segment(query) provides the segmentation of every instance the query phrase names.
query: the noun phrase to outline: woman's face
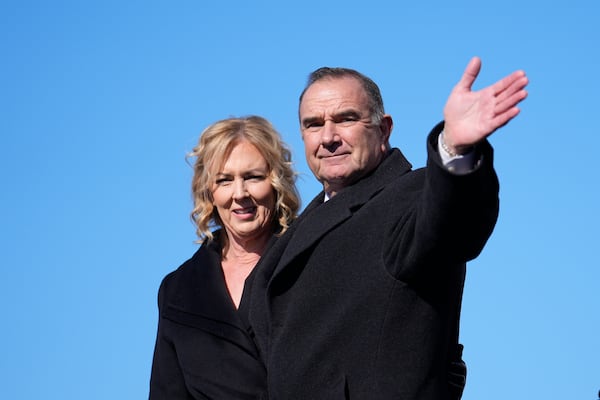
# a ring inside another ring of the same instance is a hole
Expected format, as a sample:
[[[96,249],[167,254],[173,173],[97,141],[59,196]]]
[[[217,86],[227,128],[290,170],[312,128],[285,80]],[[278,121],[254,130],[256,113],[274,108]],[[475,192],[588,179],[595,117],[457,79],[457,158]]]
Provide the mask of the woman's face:
[[[276,198],[275,192],[272,186],[269,169],[265,159],[255,146],[246,141],[242,141],[235,144],[220,171],[217,171],[212,187],[213,202],[224,228],[232,239],[249,240],[265,234],[271,234]]]

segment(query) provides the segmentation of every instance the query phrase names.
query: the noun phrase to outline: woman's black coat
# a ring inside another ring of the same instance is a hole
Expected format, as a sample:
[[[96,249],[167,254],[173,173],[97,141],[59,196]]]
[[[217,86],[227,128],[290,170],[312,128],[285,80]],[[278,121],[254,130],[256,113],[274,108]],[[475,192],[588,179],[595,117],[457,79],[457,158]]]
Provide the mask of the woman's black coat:
[[[203,246],[187,261],[175,271],[166,276],[160,287],[158,299],[159,313],[159,323],[150,384],[150,400],[209,399],[262,399],[265,391],[266,377],[265,367],[259,358],[255,344],[249,335],[243,319],[235,307],[227,290],[221,266],[221,250],[217,239]],[[240,307],[244,306],[248,294],[244,293]]]

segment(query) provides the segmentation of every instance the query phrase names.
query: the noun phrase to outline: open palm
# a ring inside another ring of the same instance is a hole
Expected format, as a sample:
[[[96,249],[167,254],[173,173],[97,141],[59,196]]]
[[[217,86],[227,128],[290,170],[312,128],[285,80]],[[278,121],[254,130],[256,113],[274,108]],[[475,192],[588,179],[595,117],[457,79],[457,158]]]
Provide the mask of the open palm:
[[[518,103],[527,97],[527,92],[525,88],[528,83],[528,79],[523,71],[516,71],[493,84],[478,91],[473,92],[471,88],[481,69],[481,60],[477,57],[473,57],[467,66],[461,79],[453,89],[444,108],[445,127],[444,132],[444,140],[447,145],[458,153],[463,149],[468,148],[482,140],[507,123],[519,113]]]

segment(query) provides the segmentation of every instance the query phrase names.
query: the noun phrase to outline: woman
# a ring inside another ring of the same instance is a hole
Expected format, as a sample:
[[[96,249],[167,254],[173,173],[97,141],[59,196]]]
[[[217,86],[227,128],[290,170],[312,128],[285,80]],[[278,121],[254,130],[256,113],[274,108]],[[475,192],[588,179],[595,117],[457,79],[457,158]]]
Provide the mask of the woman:
[[[291,167],[291,155],[277,132],[267,120],[256,116],[232,118],[216,122],[203,132],[199,142],[190,155],[195,158],[192,188],[194,206],[191,216],[196,225],[201,247],[193,256],[175,271],[165,277],[158,292],[159,323],[150,384],[150,399],[266,399],[266,372],[253,341],[249,335],[242,311],[247,294],[244,284],[273,236],[283,234],[295,217],[299,207],[299,198],[295,186],[295,174]]]

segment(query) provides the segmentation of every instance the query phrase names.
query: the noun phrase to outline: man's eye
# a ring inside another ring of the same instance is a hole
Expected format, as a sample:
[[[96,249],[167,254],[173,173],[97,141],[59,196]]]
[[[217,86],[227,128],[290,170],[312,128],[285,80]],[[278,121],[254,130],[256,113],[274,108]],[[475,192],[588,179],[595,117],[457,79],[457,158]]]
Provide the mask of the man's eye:
[[[323,123],[321,122],[311,122],[306,124],[305,125],[305,129],[310,130],[314,130],[318,129],[323,126]]]
[[[353,116],[345,116],[338,121],[338,124],[340,124],[343,126],[348,126],[353,124],[357,122],[358,120],[359,119]]]

